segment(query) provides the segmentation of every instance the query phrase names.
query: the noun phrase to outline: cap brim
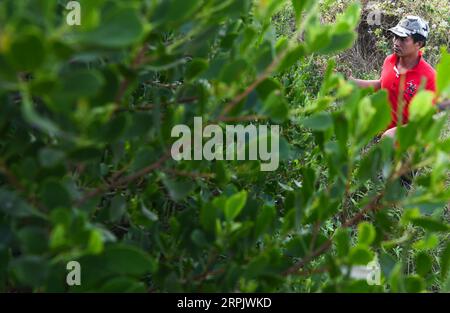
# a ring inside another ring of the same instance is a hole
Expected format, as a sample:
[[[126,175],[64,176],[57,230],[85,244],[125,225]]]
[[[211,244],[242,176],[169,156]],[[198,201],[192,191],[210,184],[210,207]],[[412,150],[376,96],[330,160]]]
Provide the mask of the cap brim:
[[[390,31],[396,35],[400,37],[407,37],[409,36],[409,32],[405,29],[401,27],[397,26],[396,27],[390,28],[389,31]]]

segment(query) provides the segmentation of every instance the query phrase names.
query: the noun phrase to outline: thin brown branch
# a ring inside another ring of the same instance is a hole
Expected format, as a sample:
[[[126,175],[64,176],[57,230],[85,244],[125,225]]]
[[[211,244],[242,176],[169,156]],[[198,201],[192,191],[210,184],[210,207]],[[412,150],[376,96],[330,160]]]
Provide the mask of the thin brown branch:
[[[286,276],[288,275],[295,274],[308,263],[317,257],[328,251],[332,244],[332,239],[328,239],[327,241],[323,243],[320,247],[310,254],[298,262],[293,265],[282,274]],[[383,192],[372,199],[372,201],[364,207],[364,209],[359,212],[351,219],[346,221],[342,226],[344,228],[353,226],[363,219],[366,214],[370,212],[377,211],[381,207],[380,202],[383,196]]]
[[[0,172],[3,173],[10,184],[11,185],[16,189],[22,192],[26,193],[26,189],[25,188],[11,171],[5,166],[3,162],[0,162]]]
[[[249,121],[253,121],[264,120],[268,118],[268,117],[260,115],[248,115],[246,116],[229,117],[225,116],[219,116],[219,118],[212,122],[236,122]]]
[[[224,272],[224,270],[225,269],[221,268],[220,269],[208,271],[199,275],[193,277],[192,280],[197,281],[202,281],[208,278],[209,276],[214,275],[220,274]]]
[[[188,177],[193,178],[203,178],[210,179],[215,177],[215,174],[211,173],[199,173],[191,172],[181,171],[174,169],[165,169],[164,172],[180,176]]]
[[[127,108],[122,107],[118,107],[115,111],[115,113],[122,112],[144,111],[148,111],[153,110],[156,106],[156,104],[152,103],[148,103],[144,104],[132,107],[125,107]],[[164,106],[174,104],[186,104],[194,102],[198,100],[198,97],[185,97],[187,98],[183,98],[171,101],[160,103]]]
[[[154,86],[161,88],[171,89],[175,89],[179,87],[182,84],[180,83],[162,83],[155,81],[146,81],[146,83],[147,83]]]
[[[144,60],[144,57],[147,50],[147,47],[145,43],[140,49],[139,51],[131,63],[131,69],[135,70],[136,69],[141,65]],[[121,83],[117,94],[115,98],[115,103],[119,104],[120,103],[121,103],[123,97],[130,83],[130,78],[125,78]]]
[[[119,178],[111,182],[98,187],[95,189],[85,194],[82,198],[77,201],[77,205],[81,205],[89,199],[101,194],[109,190],[114,189],[120,186],[131,183],[131,182],[144,176],[156,169],[161,167],[168,158],[169,158],[170,154],[166,153],[159,159],[155,162],[146,167],[145,167],[138,171],[134,173],[124,177]]]
[[[328,272],[330,269],[327,267],[322,267],[324,268],[313,269],[309,270],[301,271],[296,272],[295,275],[300,276],[310,276],[314,274],[319,274]]]

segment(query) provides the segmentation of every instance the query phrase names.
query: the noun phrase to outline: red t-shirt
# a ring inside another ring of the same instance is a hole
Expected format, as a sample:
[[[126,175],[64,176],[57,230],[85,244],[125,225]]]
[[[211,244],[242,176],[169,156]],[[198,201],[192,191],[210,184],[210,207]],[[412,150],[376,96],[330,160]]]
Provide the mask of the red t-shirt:
[[[397,126],[397,115],[399,95],[398,95],[401,76],[405,76],[403,88],[400,89],[403,90],[403,115],[402,119],[403,123],[407,123],[409,115],[409,105],[422,83],[423,78],[425,90],[436,91],[436,73],[432,66],[423,59],[421,50],[419,52],[419,63],[413,68],[408,70],[405,74],[399,75],[396,64],[397,62],[397,56],[393,54],[387,57],[384,62],[381,75],[381,88],[387,90],[391,107],[392,122],[387,129]]]

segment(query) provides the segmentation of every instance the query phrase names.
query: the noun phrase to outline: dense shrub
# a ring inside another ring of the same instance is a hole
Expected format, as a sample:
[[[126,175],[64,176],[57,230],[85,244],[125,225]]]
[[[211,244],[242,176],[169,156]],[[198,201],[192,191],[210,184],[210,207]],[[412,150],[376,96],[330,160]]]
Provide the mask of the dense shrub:
[[[86,0],[81,2],[81,26],[67,26],[65,0],[26,1],[2,0],[0,10],[0,291],[293,291],[306,292],[329,291],[448,291],[450,257],[448,204],[450,192],[444,182],[449,168],[450,139],[438,139],[448,115],[435,116],[430,93],[421,92],[411,106],[411,122],[399,132],[397,149],[389,138],[370,146],[374,137],[388,126],[390,117],[386,93],[358,89],[334,71],[334,55],[353,46],[362,9],[356,3],[342,7],[342,13],[325,24],[317,1],[293,1],[293,7],[285,7],[285,1]],[[274,172],[260,172],[260,161],[176,161],[170,157],[172,127],[179,124],[193,125],[195,115],[206,123],[229,124],[281,125],[280,167]],[[450,57],[443,49],[439,70],[439,98],[447,98],[450,92]],[[372,286],[352,272],[374,260],[380,261],[381,284]],[[66,285],[66,263],[75,260],[81,265],[81,285]],[[401,176],[424,168],[409,190],[401,186]],[[290,32],[280,32],[281,23],[290,23]]]

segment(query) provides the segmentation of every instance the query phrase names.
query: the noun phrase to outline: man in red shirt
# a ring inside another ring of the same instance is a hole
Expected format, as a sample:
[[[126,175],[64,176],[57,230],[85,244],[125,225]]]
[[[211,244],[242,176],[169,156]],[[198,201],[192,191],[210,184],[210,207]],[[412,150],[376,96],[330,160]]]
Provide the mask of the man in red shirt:
[[[412,99],[420,88],[436,92],[436,71],[423,58],[420,49],[424,47],[429,33],[429,27],[427,22],[416,16],[408,16],[403,19],[394,27],[389,30],[394,34],[393,45],[394,53],[386,58],[383,65],[381,76],[379,80],[361,80],[350,77],[350,80],[355,82],[359,86],[364,88],[373,87],[377,90],[381,88],[388,92],[392,118],[390,125],[383,135],[393,137],[397,126],[408,122],[409,110],[409,105]],[[402,114],[399,113],[402,106]]]

